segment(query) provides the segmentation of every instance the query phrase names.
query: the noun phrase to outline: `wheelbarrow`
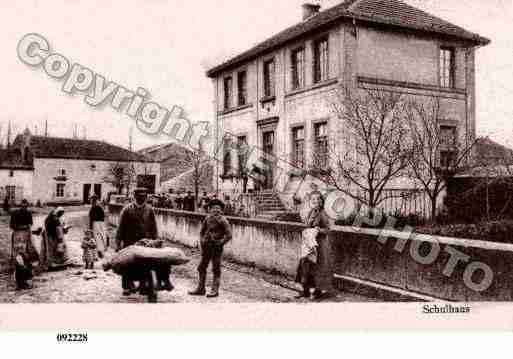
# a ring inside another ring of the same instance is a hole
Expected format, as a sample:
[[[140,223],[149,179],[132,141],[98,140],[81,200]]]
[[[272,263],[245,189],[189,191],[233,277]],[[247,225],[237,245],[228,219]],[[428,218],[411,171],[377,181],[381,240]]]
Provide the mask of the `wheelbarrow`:
[[[118,252],[109,260],[103,264],[103,269],[107,271],[111,270],[115,273],[121,276],[125,276],[131,280],[140,282],[140,286],[146,284],[145,293],[148,297],[148,302],[157,302],[156,289],[158,285],[157,273],[161,268],[182,265],[187,263],[191,260],[185,255],[183,251],[177,248],[166,247],[162,248],[154,248],[137,245],[132,245]]]

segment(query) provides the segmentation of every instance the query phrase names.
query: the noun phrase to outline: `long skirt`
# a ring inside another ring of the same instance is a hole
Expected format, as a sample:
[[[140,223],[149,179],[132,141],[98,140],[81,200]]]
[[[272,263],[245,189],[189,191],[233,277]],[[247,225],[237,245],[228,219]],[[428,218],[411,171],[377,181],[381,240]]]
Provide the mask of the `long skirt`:
[[[101,221],[95,221],[92,225],[93,234],[96,242],[97,250],[101,258],[104,254],[107,249],[108,245],[107,244],[107,240],[105,228],[105,223]]]
[[[301,283],[303,286],[310,287],[326,292],[333,292],[333,266],[331,244],[327,236],[320,235],[317,239],[318,246],[317,249],[317,263],[314,263],[306,259],[301,259],[296,278],[296,282]]]
[[[315,277],[315,287],[320,290],[330,292],[333,290],[333,275],[334,277],[332,254],[333,256],[332,249],[330,240],[328,236],[320,236],[317,238],[318,246],[318,253],[316,270]]]
[[[60,241],[52,236],[48,236],[44,230],[42,237],[42,246],[40,258],[40,262],[43,269],[57,269],[65,267],[71,264],[65,240]]]
[[[12,265],[14,268],[14,261],[17,256],[20,255],[23,257],[26,262],[30,263],[38,261],[38,254],[32,240],[32,234],[30,229],[25,230],[17,230],[13,231],[12,236],[12,250],[11,257],[13,261]]]

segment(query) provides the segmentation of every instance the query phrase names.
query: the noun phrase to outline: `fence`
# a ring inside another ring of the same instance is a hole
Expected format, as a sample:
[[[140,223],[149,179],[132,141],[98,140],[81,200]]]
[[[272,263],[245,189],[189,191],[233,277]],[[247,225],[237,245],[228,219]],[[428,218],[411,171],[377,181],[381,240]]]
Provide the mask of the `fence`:
[[[431,219],[431,202],[425,190],[417,189],[389,189],[384,191],[384,197],[387,198],[381,206],[378,206],[387,214],[399,214],[403,216],[414,215],[418,215],[427,220]]]

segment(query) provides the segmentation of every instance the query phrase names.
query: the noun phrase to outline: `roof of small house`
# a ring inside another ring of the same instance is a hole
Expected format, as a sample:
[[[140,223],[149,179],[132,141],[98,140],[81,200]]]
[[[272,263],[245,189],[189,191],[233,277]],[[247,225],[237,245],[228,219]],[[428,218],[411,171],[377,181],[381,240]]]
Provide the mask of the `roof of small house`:
[[[32,162],[23,160],[21,151],[17,148],[11,148],[7,149],[0,149],[0,169],[17,170],[33,170]]]
[[[113,145],[103,141],[69,138],[38,136],[30,136],[30,149],[34,158],[49,158],[72,159],[97,160],[128,162],[153,162],[143,155],[118,146]],[[17,147],[21,148],[23,141],[23,135],[18,135],[13,143],[13,147]]]
[[[341,19],[356,20],[379,25],[385,25],[443,36],[447,36],[468,41],[476,45],[486,45],[490,43],[489,39],[478,35],[398,0],[346,0],[341,3],[318,13],[303,21],[284,30],[262,42],[250,49],[207,71],[207,76],[214,77],[220,72],[230,67],[252,59],[266,52],[270,51],[295,39]]]

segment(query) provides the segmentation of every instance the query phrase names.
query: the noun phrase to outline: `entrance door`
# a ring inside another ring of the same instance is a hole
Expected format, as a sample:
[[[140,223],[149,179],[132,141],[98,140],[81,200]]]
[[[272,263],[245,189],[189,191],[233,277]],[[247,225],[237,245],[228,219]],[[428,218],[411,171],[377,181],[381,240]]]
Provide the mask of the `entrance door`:
[[[90,198],[91,184],[84,184],[83,187],[83,202],[84,204],[88,204],[90,202]]]
[[[100,201],[102,198],[102,193],[101,188],[102,190],[102,185],[100,184],[94,184],[94,193],[98,198]]]
[[[273,170],[275,158],[274,159],[275,149],[275,132],[276,131],[272,130],[262,132],[262,148],[265,155],[264,161],[265,167],[263,175],[264,176],[263,185],[263,189],[273,189]]]

